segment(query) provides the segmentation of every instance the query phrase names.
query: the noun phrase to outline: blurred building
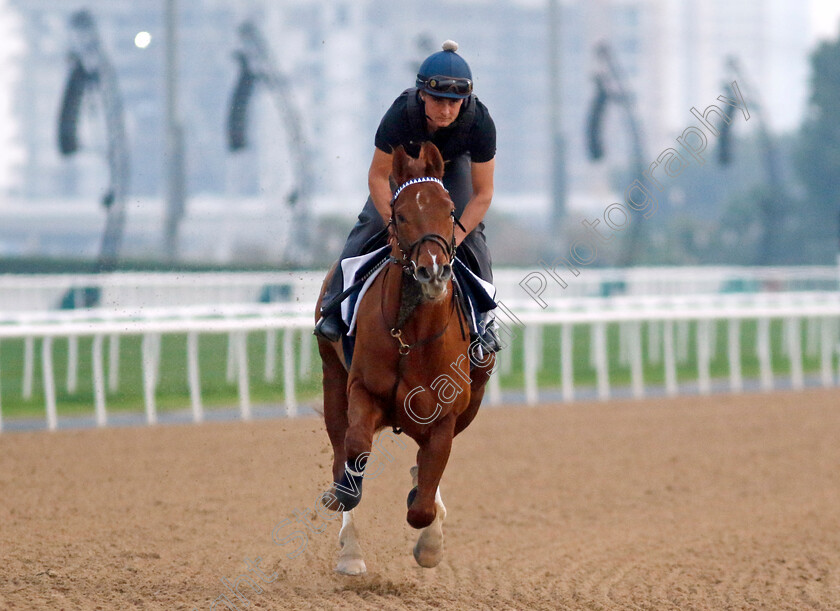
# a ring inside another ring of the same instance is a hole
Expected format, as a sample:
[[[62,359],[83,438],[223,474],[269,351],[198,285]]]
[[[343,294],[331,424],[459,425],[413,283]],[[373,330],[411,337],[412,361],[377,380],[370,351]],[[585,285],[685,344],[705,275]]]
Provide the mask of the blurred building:
[[[17,88],[21,78],[20,57],[23,52],[22,24],[16,14],[10,10],[7,0],[0,0],[0,53],[0,193],[6,192],[14,185],[20,182],[19,172],[24,163],[24,154],[17,117],[15,110],[13,93]]]
[[[234,155],[226,150],[225,119],[238,67],[232,56],[238,45],[236,27],[243,19],[254,19],[266,36],[301,114],[303,137],[311,155],[317,211],[358,212],[364,199],[375,128],[390,103],[404,88],[412,86],[419,62],[446,38],[457,40],[474,73],[476,92],[492,111],[499,133],[496,189],[500,208],[539,215],[547,213],[550,160],[546,0],[180,0],[180,62],[181,110],[185,121],[189,194],[237,198],[269,197],[281,204],[294,180],[286,136],[288,124],[272,98],[257,84],[250,114],[249,149]],[[586,159],[583,130],[593,90],[594,44],[609,41],[631,84],[646,138],[647,154],[654,157],[694,120],[688,109],[704,108],[723,92],[725,56],[736,53],[764,99],[775,130],[793,130],[801,116],[806,94],[808,17],[799,0],[561,0],[562,104],[571,208],[603,207],[610,203],[609,177],[627,165],[628,149],[617,109],[610,110],[605,128],[610,140],[605,161],[595,166]],[[0,142],[11,142],[18,155],[6,164],[6,192],[25,199],[99,198],[108,178],[102,154],[103,135],[94,100],[83,110],[82,151],[71,159],[60,158],[56,143],[57,114],[68,68],[69,14],[85,6],[95,15],[104,46],[116,68],[125,107],[132,171],[130,193],[149,202],[163,195],[163,3],[126,0],[5,0],[7,11],[14,10],[23,53],[0,55],[0,67],[13,57],[18,70],[12,108],[16,129],[0,128]],[[151,45],[142,50],[133,43],[139,30],[152,33]]]

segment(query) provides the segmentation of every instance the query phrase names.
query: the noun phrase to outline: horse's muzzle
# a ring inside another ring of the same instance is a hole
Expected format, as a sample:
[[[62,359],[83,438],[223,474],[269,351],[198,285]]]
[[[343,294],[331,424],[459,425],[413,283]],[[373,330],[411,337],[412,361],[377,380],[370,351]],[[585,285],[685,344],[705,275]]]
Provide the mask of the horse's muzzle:
[[[452,266],[448,263],[441,265],[434,264],[433,266],[419,266],[413,262],[414,272],[415,279],[422,284],[437,283],[447,283],[450,279],[452,275]]]
[[[441,298],[445,296],[448,283],[452,276],[452,268],[451,264],[447,263],[443,265],[422,266],[414,265],[414,277],[421,286],[421,290],[425,298],[433,301]]]

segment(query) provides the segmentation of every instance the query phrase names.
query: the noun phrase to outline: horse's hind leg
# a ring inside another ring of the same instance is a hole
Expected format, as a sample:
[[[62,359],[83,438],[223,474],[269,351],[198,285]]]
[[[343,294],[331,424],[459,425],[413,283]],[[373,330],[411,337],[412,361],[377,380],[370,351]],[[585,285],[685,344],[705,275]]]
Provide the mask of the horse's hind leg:
[[[481,404],[489,377],[493,373],[495,365],[495,354],[490,353],[481,363],[477,364],[470,373],[471,378],[470,401],[466,410],[457,417],[454,434],[457,435],[467,427],[476,416]]]
[[[434,520],[430,525],[423,529],[413,550],[414,557],[418,564],[425,568],[432,568],[437,566],[443,558],[444,544],[442,527],[446,517],[446,509],[443,503],[438,485],[435,496],[435,505],[436,511]],[[418,466],[413,466],[410,470],[414,486],[418,486]]]
[[[339,536],[340,549],[337,566],[335,570],[341,574],[354,576],[366,573],[366,566],[362,555],[362,551],[358,541],[358,535],[353,518],[353,510],[342,513],[343,520]]]

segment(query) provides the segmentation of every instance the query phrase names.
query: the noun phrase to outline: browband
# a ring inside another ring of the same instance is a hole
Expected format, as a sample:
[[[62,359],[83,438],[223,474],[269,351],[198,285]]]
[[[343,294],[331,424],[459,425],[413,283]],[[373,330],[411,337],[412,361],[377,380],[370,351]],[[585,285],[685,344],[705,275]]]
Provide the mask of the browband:
[[[408,180],[397,188],[392,198],[392,204],[395,202],[402,190],[411,185],[426,182],[433,182],[439,184],[448,194],[448,191],[445,187],[440,179],[433,177],[419,177]]]

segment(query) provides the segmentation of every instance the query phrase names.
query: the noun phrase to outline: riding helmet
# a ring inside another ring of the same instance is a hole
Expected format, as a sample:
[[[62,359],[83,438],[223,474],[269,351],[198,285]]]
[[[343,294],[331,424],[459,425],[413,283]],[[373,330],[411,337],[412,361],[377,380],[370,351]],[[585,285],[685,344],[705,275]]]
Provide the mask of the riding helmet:
[[[462,57],[457,54],[458,44],[448,39],[442,46],[443,50],[435,53],[426,58],[421,65],[417,75],[416,86],[420,89],[436,97],[459,98],[463,99],[469,96],[472,91],[472,75],[470,67]]]

